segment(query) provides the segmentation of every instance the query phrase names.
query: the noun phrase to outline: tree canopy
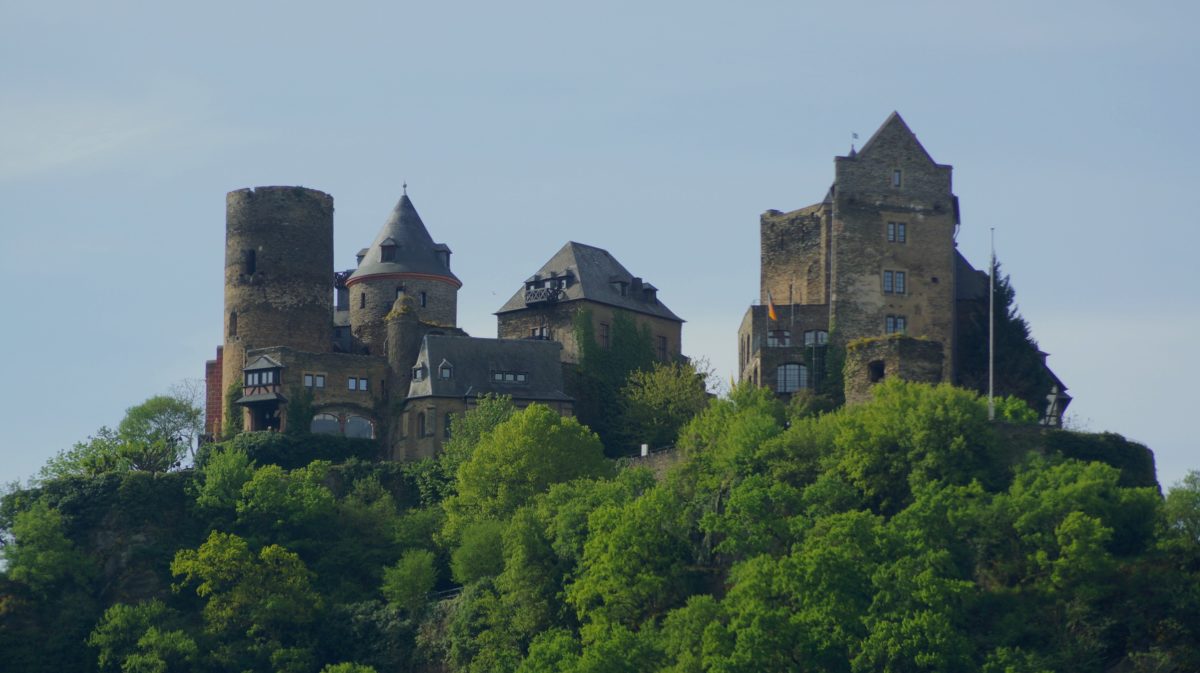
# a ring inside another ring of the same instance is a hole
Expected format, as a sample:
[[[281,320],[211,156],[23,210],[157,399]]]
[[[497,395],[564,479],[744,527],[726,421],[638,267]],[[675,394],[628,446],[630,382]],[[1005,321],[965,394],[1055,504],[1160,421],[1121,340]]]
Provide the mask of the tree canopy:
[[[1015,422],[987,422],[985,402],[969,390],[886,380],[866,404],[834,410],[804,404],[782,405],[770,392],[743,385],[700,406],[695,374],[671,364],[630,378],[630,400],[666,398],[696,402],[669,422],[680,423],[674,467],[647,470],[638,459],[608,460],[590,428],[537,404],[518,411],[509,400],[487,400],[454,422],[453,449],[438,459],[410,466],[365,459],[334,439],[253,434],[204,448],[196,469],[152,472],[131,467],[51,471],[31,487],[12,491],[0,503],[6,567],[0,573],[0,670],[363,673],[371,671],[720,673],[807,670],[864,673],[871,671],[1200,671],[1200,472],[1161,494],[1148,449],[1115,435],[1074,433]]]

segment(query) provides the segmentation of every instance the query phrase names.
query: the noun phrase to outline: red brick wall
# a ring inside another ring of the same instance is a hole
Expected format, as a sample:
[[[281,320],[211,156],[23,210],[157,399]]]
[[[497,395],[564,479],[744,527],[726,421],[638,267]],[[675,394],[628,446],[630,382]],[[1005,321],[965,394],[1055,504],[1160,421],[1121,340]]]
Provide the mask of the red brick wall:
[[[216,350],[216,358],[205,363],[205,371],[206,392],[205,399],[205,433],[211,434],[215,436],[220,434],[222,422],[221,414],[223,406],[222,364],[223,360],[223,347],[218,346]]]

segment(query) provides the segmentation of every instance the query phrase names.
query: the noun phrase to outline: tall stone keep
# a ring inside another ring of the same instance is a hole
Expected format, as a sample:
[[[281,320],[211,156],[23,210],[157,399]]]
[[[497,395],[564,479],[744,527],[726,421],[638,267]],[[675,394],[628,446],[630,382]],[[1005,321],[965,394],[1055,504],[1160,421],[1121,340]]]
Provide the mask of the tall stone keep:
[[[956,302],[955,286],[958,203],[952,191],[952,166],[935,163],[900,116],[894,112],[859,152],[835,159],[836,180],[832,192],[832,229],[830,237],[830,330],[842,340],[898,332],[939,341],[946,347],[942,380],[953,380]]]
[[[247,349],[281,346],[313,354],[331,351],[333,302],[333,197],[323,192],[302,187],[272,186],[237,190],[227,193],[226,240],[224,292],[224,343],[221,380],[224,389],[241,380]]]

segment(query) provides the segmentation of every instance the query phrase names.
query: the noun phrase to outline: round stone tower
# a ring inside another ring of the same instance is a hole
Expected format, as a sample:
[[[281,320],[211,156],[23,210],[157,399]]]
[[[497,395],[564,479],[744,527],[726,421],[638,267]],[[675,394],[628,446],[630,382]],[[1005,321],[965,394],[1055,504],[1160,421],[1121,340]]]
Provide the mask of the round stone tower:
[[[409,197],[405,193],[371,245],[361,253],[358,266],[345,283],[349,293],[350,323],[354,336],[371,354],[386,355],[387,328],[385,319],[398,299],[404,299],[421,322],[450,327],[456,326],[457,308],[457,292],[462,283],[450,270],[450,248],[433,241]]]
[[[286,186],[243,189],[227,193],[227,210],[224,299],[224,342],[222,384],[227,391],[232,383],[241,381],[247,349],[281,346],[307,352],[323,353],[331,350],[333,305],[333,197],[318,190]]]

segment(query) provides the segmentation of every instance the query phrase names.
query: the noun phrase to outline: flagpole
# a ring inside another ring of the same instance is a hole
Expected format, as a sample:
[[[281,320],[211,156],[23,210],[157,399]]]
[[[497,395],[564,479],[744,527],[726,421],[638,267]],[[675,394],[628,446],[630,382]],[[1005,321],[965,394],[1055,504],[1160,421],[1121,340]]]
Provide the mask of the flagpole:
[[[988,355],[988,420],[995,420],[994,393],[994,324],[995,320],[994,305],[994,279],[996,262],[995,257],[994,232],[994,226],[991,230],[991,247],[989,275],[989,332]]]

